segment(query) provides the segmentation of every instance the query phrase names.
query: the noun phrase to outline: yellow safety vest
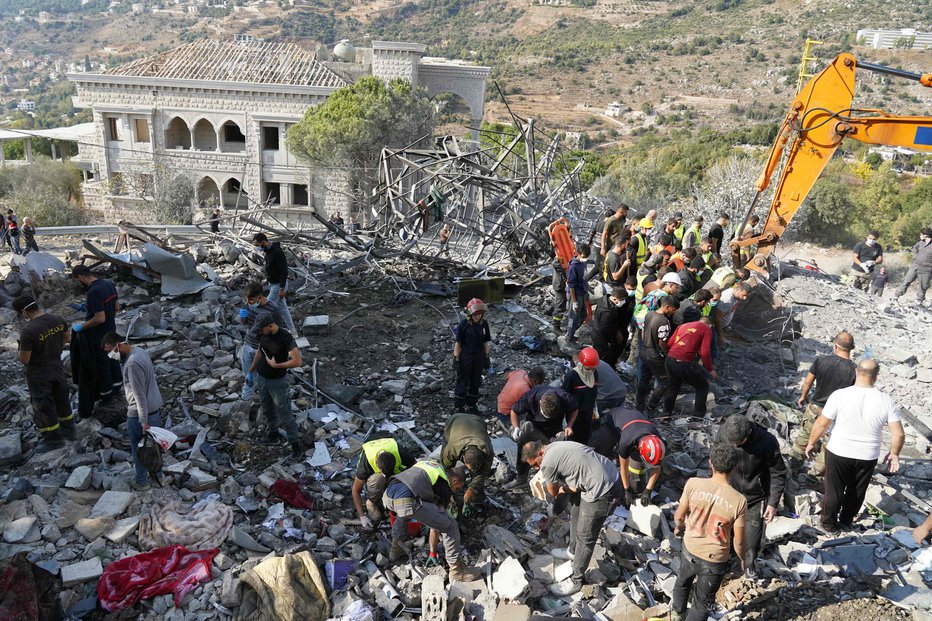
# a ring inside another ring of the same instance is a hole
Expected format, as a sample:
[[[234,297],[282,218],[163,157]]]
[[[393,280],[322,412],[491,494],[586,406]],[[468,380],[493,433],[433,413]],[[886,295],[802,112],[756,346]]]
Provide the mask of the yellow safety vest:
[[[705,253],[701,256],[705,262],[707,266],[709,262],[714,253],[710,251],[710,252]]]
[[[673,233],[675,239],[677,243],[677,247],[680,248],[682,247],[682,241],[685,231],[685,226],[682,224],[676,228]]]
[[[633,237],[638,240],[638,247],[636,255],[637,267],[643,265],[648,253],[647,243],[644,237],[641,233],[639,233]]]
[[[449,484],[449,480],[443,467],[440,463],[432,460],[426,460],[424,461],[418,461],[414,467],[425,471],[429,476],[432,487],[440,477]]]
[[[637,281],[636,296],[636,302],[640,302],[643,296],[644,281],[647,277],[651,275],[650,273],[641,273],[640,268],[636,276]]]
[[[364,444],[362,448],[367,461],[375,473],[379,473],[377,462],[377,458],[380,453],[384,451],[389,453],[395,457],[395,468],[393,474],[399,474],[404,468],[396,440],[389,438],[384,438],[371,441]]]

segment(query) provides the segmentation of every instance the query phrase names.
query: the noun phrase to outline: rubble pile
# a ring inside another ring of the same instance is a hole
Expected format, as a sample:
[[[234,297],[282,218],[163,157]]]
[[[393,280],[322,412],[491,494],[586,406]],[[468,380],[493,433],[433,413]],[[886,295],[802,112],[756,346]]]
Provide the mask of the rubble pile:
[[[606,523],[579,594],[562,595],[571,572],[566,553],[569,519],[522,489],[506,492],[501,487],[516,461],[516,445],[490,414],[509,370],[543,366],[551,383],[558,384],[569,363],[545,314],[550,300],[547,273],[528,267],[510,274],[518,292],[487,314],[493,333],[493,363],[482,387],[480,413],[487,417],[497,457],[486,501],[461,529],[470,559],[484,571],[482,581],[448,584],[444,567],[427,567],[427,532],[409,538],[410,562],[389,565],[387,526],[373,533],[362,531],[349,495],[361,446],[376,431],[388,431],[415,455],[438,455],[445,421],[452,412],[451,330],[460,317],[450,281],[463,274],[448,263],[396,256],[359,261],[359,250],[343,244],[291,247],[297,284],[288,302],[300,326],[305,365],[293,371],[292,393],[306,459],[288,462],[285,448],[257,445],[262,418],[255,403],[239,399],[243,378],[237,352],[244,330],[237,320],[243,284],[262,277],[246,243],[220,239],[189,244],[186,252],[213,271],[209,285],[197,293],[173,296],[122,269],[114,278],[125,312],[118,319],[121,333],[134,321],[133,339],[151,355],[165,402],[163,425],[179,438],[164,456],[164,485],[134,492],[125,421],[118,417],[81,420],[76,444],[39,456],[28,456],[36,438],[21,366],[14,359],[18,329],[13,311],[0,307],[0,371],[9,380],[0,392],[0,520],[2,560],[24,552],[29,560],[62,580],[57,601],[79,619],[120,594],[142,618],[193,621],[213,619],[469,619],[522,621],[534,614],[638,621],[667,614],[682,541],[673,535],[672,516],[686,479],[709,474],[707,453],[722,417],[742,411],[774,432],[786,456],[801,414],[795,407],[799,382],[814,357],[842,327],[884,364],[879,385],[912,413],[901,472],[895,476],[875,475],[858,534],[832,538],[817,528],[822,486],[801,471],[790,479],[779,516],[768,525],[759,580],[729,579],[719,593],[720,614],[731,619],[909,619],[914,611],[931,609],[932,558],[909,535],[932,508],[932,465],[928,460],[931,397],[923,382],[932,377],[932,356],[917,345],[932,342],[932,313],[906,304],[881,304],[830,279],[807,272],[786,272],[776,286],[786,326],[767,340],[746,341],[736,334],[723,351],[708,420],[691,416],[691,395],[681,396],[673,419],[656,419],[670,447],[653,506],[619,507]],[[179,571],[160,578],[150,595],[118,591],[112,563],[174,546]],[[53,273],[37,284],[44,305],[69,319],[79,314],[67,305],[82,299],[73,282]],[[30,281],[14,270],[5,277],[7,294],[30,286]],[[212,551],[195,559],[185,553]]]

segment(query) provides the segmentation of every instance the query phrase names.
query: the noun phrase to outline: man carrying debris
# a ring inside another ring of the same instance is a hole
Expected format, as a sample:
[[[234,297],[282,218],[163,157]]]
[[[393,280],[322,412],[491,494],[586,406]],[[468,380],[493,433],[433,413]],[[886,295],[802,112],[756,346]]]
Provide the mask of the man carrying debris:
[[[671,621],[705,621],[712,611],[716,594],[723,580],[729,564],[729,548],[731,543],[744,571],[745,567],[744,533],[747,507],[745,497],[729,485],[728,477],[738,463],[737,451],[731,445],[715,444],[710,450],[709,460],[713,474],[710,479],[691,478],[687,481],[674,516],[676,536],[683,535],[680,566],[674,587],[671,604]],[[687,614],[687,600],[692,602]]]
[[[610,295],[603,295],[595,306],[592,333],[593,345],[600,358],[614,369],[623,352],[628,338],[629,328],[636,304],[634,298],[636,282],[633,278],[629,278],[623,287],[616,287],[612,288]]]
[[[834,426],[825,451],[825,492],[823,500],[822,527],[827,533],[836,532],[838,528],[851,529],[864,501],[865,495],[880,454],[885,426],[890,430],[892,447],[882,462],[888,464],[891,475],[899,470],[899,454],[904,444],[905,436],[898,408],[892,398],[875,387],[880,365],[874,359],[863,359],[857,365],[855,385],[833,392],[814,426],[806,447],[807,458],[813,455],[821,437],[834,420]]]
[[[833,341],[833,355],[818,356],[812,364],[806,377],[803,382],[798,406],[805,409],[790,455],[794,471],[801,465],[806,456],[806,449],[814,424],[821,413],[829,397],[837,390],[851,386],[855,383],[855,366],[850,357],[855,345],[853,336],[845,330],[836,335]],[[811,471],[816,476],[822,476],[825,466],[824,446],[815,457]],[[806,404],[814,384],[815,388],[811,402]]]
[[[660,466],[666,452],[666,446],[655,424],[644,418],[641,412],[622,406],[608,411],[602,415],[598,442],[593,441],[593,447],[599,454],[619,461],[621,481],[624,492],[626,505],[630,507],[638,497],[644,506],[650,503],[653,490],[655,489],[661,473]]]
[[[268,423],[265,443],[274,445],[280,443],[279,424],[284,423],[288,441],[291,447],[291,459],[301,460],[304,453],[301,447],[299,430],[292,409],[288,369],[300,367],[302,363],[301,353],[292,335],[278,325],[271,314],[265,313],[256,320],[256,326],[259,331],[259,348],[249,369],[249,373],[259,372],[255,378],[262,411]]]
[[[453,498],[453,494],[465,485],[465,472],[458,469],[446,470],[436,461],[418,461],[414,466],[392,477],[383,496],[383,505],[397,516],[392,528],[392,545],[389,559],[393,564],[409,554],[404,545],[407,538],[407,526],[411,518],[431,528],[431,559],[436,560],[435,532],[439,533],[443,543],[451,582],[477,580],[481,574],[474,568],[467,567],[464,561],[458,522],[448,514],[447,507]]]
[[[489,325],[484,317],[487,307],[481,299],[473,298],[467,304],[465,310],[466,316],[457,326],[453,353],[454,367],[456,375],[454,391],[454,404],[459,409],[467,408],[473,413],[478,413],[478,402],[483,370],[490,368],[491,335]]]
[[[109,332],[103,338],[102,347],[110,359],[118,362],[122,360],[123,383],[127,405],[127,427],[135,471],[133,489],[142,490],[149,488],[149,474],[138,455],[137,446],[150,426],[161,426],[160,409],[164,403],[157,383],[154,366],[147,351],[131,344],[123,337],[115,332]]]
[[[26,381],[33,410],[33,420],[42,438],[34,451],[44,453],[64,446],[64,439],[72,440],[76,439],[76,430],[69,400],[69,383],[65,375],[61,357],[63,347],[70,342],[71,334],[66,321],[62,317],[44,312],[32,296],[24,295],[13,300],[12,309],[27,321],[21,330],[19,341],[18,360],[25,365]]]
[[[562,389],[548,386],[536,386],[521,397],[510,412],[511,424],[511,435],[517,444],[519,459],[516,467],[517,475],[515,479],[502,487],[507,490],[515,489],[527,483],[529,467],[520,457],[523,445],[534,437],[542,435],[544,439],[552,439],[562,432],[565,438],[572,437],[573,425],[578,414],[578,404],[575,398]]]
[[[520,368],[509,372],[504,386],[497,399],[497,416],[507,432],[510,425],[510,414],[513,406],[521,397],[533,387],[544,384],[546,380],[546,375],[544,369],[540,367],[536,367],[527,372]]]
[[[764,427],[742,415],[736,414],[728,418],[719,430],[717,441],[729,444],[737,448],[738,461],[728,478],[730,485],[744,495],[747,505],[747,515],[745,523],[745,537],[746,549],[745,562],[746,574],[750,577],[756,577],[755,561],[761,549],[765,521],[769,524],[774,518],[785,488],[787,471],[777,438]]]
[[[924,303],[926,293],[932,281],[932,228],[921,229],[919,242],[913,246],[912,250],[914,257],[902,282],[895,292],[897,298],[901,297],[912,283],[918,278],[919,286],[918,301],[920,305]]]
[[[875,266],[883,264],[883,247],[876,242],[879,237],[879,231],[869,231],[866,240],[855,245],[853,249],[853,260],[849,276],[852,286],[863,291],[867,291],[872,278]]]
[[[351,492],[354,506],[362,526],[366,530],[372,530],[376,524],[383,519],[382,500],[389,478],[414,465],[417,461],[409,452],[402,448],[394,438],[384,437],[371,440],[363,444],[357,463],[356,473]],[[367,498],[364,509],[362,498],[362,489],[365,488]]]
[[[666,393],[668,378],[665,363],[668,347],[668,341],[673,331],[670,320],[680,306],[675,297],[669,295],[661,297],[659,308],[648,313],[645,318],[644,327],[641,333],[641,345],[638,360],[637,377],[636,408],[642,412],[655,409]],[[659,383],[648,402],[655,379]]]
[[[568,322],[565,340],[568,345],[576,342],[576,332],[582,323],[587,311],[586,304],[588,297],[588,287],[585,278],[586,263],[590,254],[590,247],[586,244],[579,244],[576,248],[576,255],[569,263],[567,269],[567,280],[566,289],[568,301]]]
[[[560,494],[568,494],[571,507],[571,520],[567,555],[572,561],[572,574],[569,582],[553,585],[552,592],[561,597],[574,594],[582,588],[583,580],[604,522],[619,503],[621,494],[618,472],[613,463],[597,453],[590,447],[574,442],[555,442],[550,444],[536,440],[525,445],[520,452],[521,461],[540,470],[541,477],[547,488],[547,492],[556,499]]]
[[[260,232],[253,235],[253,246],[262,249],[265,254],[265,273],[269,288],[268,302],[278,306],[285,326],[292,334],[297,334],[295,326],[286,301],[289,269],[286,256],[279,242],[270,243],[266,235]]]
[[[241,400],[249,400],[255,392],[255,381],[254,374],[249,371],[259,346],[259,329],[257,325],[257,318],[264,313],[271,314],[276,324],[282,325],[282,318],[278,306],[271,303],[264,295],[262,285],[257,282],[249,282],[244,290],[245,307],[239,310],[240,322],[247,326],[241,351],[240,360],[245,377],[241,395]]]
[[[106,333],[116,331],[115,316],[118,309],[118,297],[116,289],[110,280],[99,278],[85,265],[76,265],[72,271],[72,276],[86,288],[86,319],[81,322],[76,322],[71,326],[74,333],[83,334],[81,338],[86,340],[87,349],[93,353],[98,379],[98,400],[107,401],[120,391],[122,384],[122,375],[119,362],[108,359],[101,346],[103,337]],[[85,407],[93,407],[94,397],[85,400]],[[92,414],[83,408],[79,408],[79,414],[83,417]]]
[[[679,389],[684,382],[692,386],[695,390],[694,416],[705,417],[709,387],[709,378],[713,379],[717,377],[711,357],[711,322],[706,316],[698,321],[682,324],[673,334],[670,339],[665,364],[669,379],[664,404],[664,415],[672,416]],[[701,359],[701,365],[695,361]]]
[[[444,441],[440,456],[440,462],[448,472],[461,460],[471,475],[471,482],[464,495],[463,516],[469,518],[474,511],[476,503],[483,499],[485,483],[486,479],[492,475],[492,465],[494,450],[484,420],[472,414],[466,413],[456,413],[449,418],[444,430]]]

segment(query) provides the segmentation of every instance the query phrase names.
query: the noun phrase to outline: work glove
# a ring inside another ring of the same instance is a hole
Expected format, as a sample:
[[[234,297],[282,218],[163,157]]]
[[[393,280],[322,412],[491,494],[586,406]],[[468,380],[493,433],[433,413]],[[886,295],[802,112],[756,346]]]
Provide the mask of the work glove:
[[[361,525],[364,530],[369,531],[373,530],[374,526],[373,521],[367,516],[365,515],[360,518]]]
[[[511,436],[514,441],[517,442],[521,434],[521,431],[519,427],[513,427],[511,431]]]
[[[72,325],[72,330],[76,333],[80,333],[83,329],[83,323],[81,322],[77,322]]]
[[[440,565],[440,561],[436,552],[430,552],[429,556],[426,562],[426,567],[435,567]]]
[[[242,307],[239,311],[239,317],[242,319],[246,319],[249,317],[249,313],[247,309],[243,308]]]
[[[872,268],[875,264],[875,261],[871,260],[864,262],[864,265],[868,267],[868,268]]]
[[[859,263],[860,267],[861,267],[862,271],[867,272],[869,271],[869,267],[868,267],[867,263]]]
[[[646,490],[642,491],[639,497],[641,504],[645,506],[652,504],[652,490]]]
[[[625,502],[626,506],[630,507],[634,505],[635,500],[635,496],[633,490],[629,489],[624,489],[625,497]]]

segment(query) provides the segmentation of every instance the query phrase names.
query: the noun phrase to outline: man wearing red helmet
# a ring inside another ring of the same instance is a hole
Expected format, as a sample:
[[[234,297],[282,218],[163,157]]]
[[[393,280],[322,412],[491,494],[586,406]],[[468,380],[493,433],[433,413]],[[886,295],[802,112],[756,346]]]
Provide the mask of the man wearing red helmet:
[[[578,404],[578,414],[573,425],[573,433],[571,439],[583,444],[588,444],[592,430],[593,420],[598,392],[599,376],[597,368],[599,364],[599,355],[593,347],[584,347],[573,355],[575,366],[567,370],[562,386],[563,390],[574,397]]]
[[[454,401],[457,408],[467,408],[474,413],[478,413],[478,400],[483,370],[490,367],[490,354],[491,338],[489,324],[483,319],[487,308],[483,301],[474,297],[466,306],[466,316],[459,324],[456,331],[456,340],[453,353],[456,378],[454,393]]]
[[[603,414],[608,433],[602,433],[596,451],[610,457],[617,455],[619,462],[622,485],[625,493],[626,504],[630,506],[638,495],[642,504],[649,504],[654,490],[660,477],[660,465],[665,453],[665,445],[656,426],[648,420],[638,411],[624,407],[616,407]],[[608,442],[608,438],[616,439],[613,445]]]

